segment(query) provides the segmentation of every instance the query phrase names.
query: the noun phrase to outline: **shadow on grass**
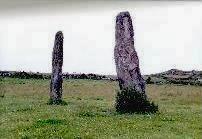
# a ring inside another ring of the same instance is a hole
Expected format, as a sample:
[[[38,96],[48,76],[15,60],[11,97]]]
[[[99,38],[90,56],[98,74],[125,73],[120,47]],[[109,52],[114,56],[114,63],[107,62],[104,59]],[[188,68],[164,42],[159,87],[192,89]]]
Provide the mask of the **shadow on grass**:
[[[26,108],[21,108],[17,109],[16,112],[21,112],[32,111],[34,109],[31,107],[24,107]],[[14,112],[15,112],[15,111],[14,111]]]
[[[38,120],[34,125],[35,128],[37,128],[49,125],[58,125],[65,124],[65,120],[57,119],[46,119],[42,120]]]
[[[49,99],[47,103],[49,105],[67,105],[69,104],[65,101],[63,100],[54,101],[51,99]]]
[[[106,113],[101,112],[87,111],[82,111],[78,113],[78,116],[81,117],[92,117],[90,118],[95,117],[106,117],[110,116]]]

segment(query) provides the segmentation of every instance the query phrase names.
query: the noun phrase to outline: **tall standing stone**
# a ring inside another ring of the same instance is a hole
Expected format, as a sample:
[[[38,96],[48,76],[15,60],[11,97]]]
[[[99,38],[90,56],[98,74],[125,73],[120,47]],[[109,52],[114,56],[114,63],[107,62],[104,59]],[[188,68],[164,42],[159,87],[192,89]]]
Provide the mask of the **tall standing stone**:
[[[120,88],[121,90],[127,88],[132,88],[141,93],[145,94],[145,84],[144,80],[141,75],[139,65],[139,61],[137,53],[134,47],[134,34],[132,22],[129,12],[122,12],[117,15],[116,19],[115,36],[116,42],[114,52],[115,61],[117,74],[118,79]]]
[[[62,74],[63,57],[63,33],[60,31],[58,31],[55,36],[55,40],[52,55],[52,71],[50,87],[50,98],[53,104],[57,104],[57,103],[61,102],[62,98],[62,81],[63,83]]]

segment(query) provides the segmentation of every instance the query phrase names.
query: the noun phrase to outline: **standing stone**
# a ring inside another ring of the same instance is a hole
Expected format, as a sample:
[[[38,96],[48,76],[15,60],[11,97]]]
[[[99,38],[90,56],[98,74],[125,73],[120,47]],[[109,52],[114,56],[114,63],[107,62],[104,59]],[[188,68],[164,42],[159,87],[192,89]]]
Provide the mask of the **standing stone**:
[[[134,45],[134,34],[132,22],[129,12],[122,12],[117,15],[116,19],[115,36],[116,42],[114,52],[117,75],[119,83],[120,89],[132,88],[141,93],[146,97],[145,90],[145,82],[141,75],[139,65],[139,61],[137,53],[135,50]]]
[[[50,100],[51,100],[53,104],[57,104],[57,103],[61,102],[62,98],[62,81],[63,83],[62,74],[63,57],[63,33],[60,31],[58,31],[55,36],[54,49],[53,47],[52,58],[52,71],[50,87]]]

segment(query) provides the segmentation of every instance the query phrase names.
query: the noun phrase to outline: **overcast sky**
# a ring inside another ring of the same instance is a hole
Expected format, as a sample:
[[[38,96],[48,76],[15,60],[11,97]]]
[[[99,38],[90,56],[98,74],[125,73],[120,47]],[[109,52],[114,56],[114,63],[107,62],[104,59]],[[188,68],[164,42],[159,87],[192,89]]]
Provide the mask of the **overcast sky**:
[[[116,74],[115,69],[113,53],[115,42],[115,18],[118,13],[122,11],[129,11],[132,17],[135,34],[135,47],[139,57],[141,72],[144,74],[156,73],[174,68],[185,70],[202,70],[202,2],[175,2],[143,1],[145,2],[138,1],[134,2],[130,1],[117,2],[113,1],[97,1],[93,2],[89,1],[83,2],[65,2],[61,0],[56,1],[52,0],[49,1],[19,0],[12,2],[4,2],[0,0],[0,70],[20,70],[38,72],[51,72],[51,57],[54,41],[55,33],[60,30],[64,32],[64,57],[63,72],[91,73],[108,74]]]

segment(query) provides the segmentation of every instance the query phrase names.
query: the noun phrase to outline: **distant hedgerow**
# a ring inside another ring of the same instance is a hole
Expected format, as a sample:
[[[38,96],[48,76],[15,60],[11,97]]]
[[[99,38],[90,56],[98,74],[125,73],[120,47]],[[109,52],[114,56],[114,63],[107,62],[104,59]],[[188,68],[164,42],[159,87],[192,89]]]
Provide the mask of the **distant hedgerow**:
[[[122,89],[122,90],[117,92],[116,101],[115,108],[116,106],[116,111],[120,113],[156,113],[158,110],[158,105],[156,105],[148,100],[147,99],[144,94],[138,92],[134,89],[132,88],[128,88],[126,89]]]

